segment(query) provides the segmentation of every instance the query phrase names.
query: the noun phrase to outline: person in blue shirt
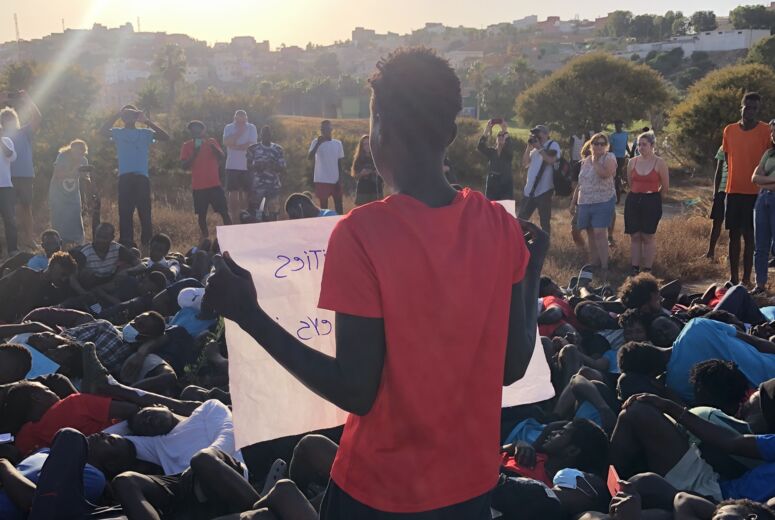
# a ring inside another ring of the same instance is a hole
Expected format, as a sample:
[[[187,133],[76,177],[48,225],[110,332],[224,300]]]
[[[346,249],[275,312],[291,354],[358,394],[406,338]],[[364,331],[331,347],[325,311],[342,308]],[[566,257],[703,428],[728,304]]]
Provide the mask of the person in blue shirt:
[[[134,239],[133,217],[136,208],[140,219],[141,229],[141,243],[146,252],[152,236],[150,182],[148,175],[148,166],[150,145],[155,141],[167,141],[171,138],[166,132],[148,118],[143,112],[138,110],[132,105],[126,105],[102,126],[100,132],[104,137],[112,139],[116,147],[118,158],[118,174],[119,243],[127,247],[136,247]],[[124,128],[113,128],[114,123],[120,118],[124,124]],[[136,128],[137,123],[145,124],[147,128]]]
[[[52,229],[48,229],[41,234],[41,246],[43,250],[43,254],[38,254],[30,258],[26,266],[37,271],[43,271],[47,268],[49,260],[53,254],[61,250],[62,246],[62,240],[58,232]]]
[[[322,209],[314,203],[311,197],[303,193],[294,193],[287,198],[285,205],[285,209],[288,216],[291,220],[306,218],[337,216],[335,211],[328,209]]]
[[[617,168],[615,178],[615,186],[616,190],[617,204],[619,203],[623,190],[623,186],[626,181],[626,171],[627,157],[629,149],[629,135],[627,131],[623,130],[624,121],[620,120],[614,121],[615,131],[609,136],[610,150],[615,155],[617,163]],[[609,245],[613,245],[614,241],[613,236],[616,219],[615,213],[609,231]]]

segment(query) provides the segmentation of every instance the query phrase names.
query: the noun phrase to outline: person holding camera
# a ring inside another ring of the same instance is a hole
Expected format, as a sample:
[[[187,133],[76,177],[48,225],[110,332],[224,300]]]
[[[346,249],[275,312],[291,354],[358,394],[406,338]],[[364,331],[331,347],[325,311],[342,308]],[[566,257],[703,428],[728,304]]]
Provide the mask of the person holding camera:
[[[512,170],[513,148],[506,122],[500,117],[489,121],[478,143],[477,150],[489,159],[489,169],[485,186],[485,196],[491,201],[514,199],[513,177]],[[497,134],[495,147],[487,146],[488,140],[492,135],[493,125],[499,125],[501,129]]]
[[[328,199],[333,198],[335,210],[340,215],[344,214],[343,203],[342,179],[344,175],[344,149],[341,141],[332,137],[333,128],[330,120],[322,120],[320,127],[320,135],[311,142],[308,154],[308,160],[312,161],[314,165],[313,179],[315,188],[315,195],[319,200],[321,209],[328,209]]]
[[[221,184],[219,174],[219,162],[226,157],[217,140],[206,135],[206,126],[202,121],[194,120],[187,125],[191,138],[182,144],[179,157],[183,168],[191,171],[191,177],[194,211],[197,216],[201,239],[208,238],[207,214],[210,207],[221,216],[224,226],[232,223],[228,210],[226,195]]]
[[[549,234],[551,222],[551,206],[554,187],[553,180],[554,168],[561,155],[561,149],[558,143],[549,139],[549,130],[543,125],[538,125],[530,131],[531,135],[528,140],[528,145],[523,155],[522,163],[527,169],[527,178],[518,215],[520,219],[529,220],[537,209],[538,211],[542,230]]]
[[[49,187],[49,203],[51,228],[57,231],[63,243],[75,246],[84,245],[84,229],[82,217],[82,192],[87,198],[91,187],[90,168],[87,157],[88,147],[84,140],[76,139],[60,149],[54,164],[54,170]]]
[[[99,131],[102,135],[113,140],[117,149],[119,174],[118,185],[119,232],[119,242],[128,247],[135,247],[134,236],[133,216],[136,208],[140,219],[142,246],[147,250],[152,234],[150,183],[148,175],[148,168],[150,145],[156,141],[167,141],[171,138],[164,130],[147,118],[145,114],[132,105],[125,105],[122,109],[108,120]],[[120,118],[124,124],[124,128],[113,128],[114,123]],[[146,124],[147,128],[136,128],[136,123]]]

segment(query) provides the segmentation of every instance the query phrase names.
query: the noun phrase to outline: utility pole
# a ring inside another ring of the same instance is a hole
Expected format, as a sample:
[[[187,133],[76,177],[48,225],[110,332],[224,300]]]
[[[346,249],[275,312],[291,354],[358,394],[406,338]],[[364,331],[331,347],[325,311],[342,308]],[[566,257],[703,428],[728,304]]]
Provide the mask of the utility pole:
[[[137,31],[138,33],[141,32],[140,19],[139,15],[137,18]]]
[[[21,44],[19,28],[18,22],[18,18],[16,13],[14,13],[13,17],[14,19],[15,31],[17,46],[17,59],[20,63],[21,61]]]
[[[61,20],[62,31],[64,34],[65,30],[65,21],[63,17]]]

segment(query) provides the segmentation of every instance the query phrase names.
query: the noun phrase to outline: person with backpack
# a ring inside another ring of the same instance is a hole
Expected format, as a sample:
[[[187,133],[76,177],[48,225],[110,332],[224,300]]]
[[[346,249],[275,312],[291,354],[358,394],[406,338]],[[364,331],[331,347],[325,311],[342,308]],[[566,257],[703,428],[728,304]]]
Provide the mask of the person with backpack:
[[[485,185],[485,196],[492,201],[514,199],[513,176],[512,172],[513,146],[506,123],[503,119],[491,119],[487,124],[483,134],[480,138],[477,149],[482,154],[489,159],[488,172]],[[488,146],[488,140],[492,135],[493,125],[499,125],[501,129],[497,134],[495,147]]]
[[[523,167],[527,168],[527,178],[518,214],[520,219],[529,220],[537,209],[538,210],[541,229],[550,235],[551,217],[551,205],[555,187],[554,182],[555,167],[558,167],[561,156],[561,149],[558,143],[549,139],[549,132],[546,126],[538,125],[532,129],[528,144],[522,159]]]
[[[617,169],[616,156],[608,151],[609,143],[608,137],[603,133],[596,133],[584,146],[578,184],[571,200],[570,211],[572,215],[576,214],[578,228],[586,230],[588,239],[591,264],[600,269],[599,276],[601,281],[606,282],[609,252],[607,238],[607,232],[615,211],[616,199],[615,177]],[[591,148],[591,154],[584,153]]]

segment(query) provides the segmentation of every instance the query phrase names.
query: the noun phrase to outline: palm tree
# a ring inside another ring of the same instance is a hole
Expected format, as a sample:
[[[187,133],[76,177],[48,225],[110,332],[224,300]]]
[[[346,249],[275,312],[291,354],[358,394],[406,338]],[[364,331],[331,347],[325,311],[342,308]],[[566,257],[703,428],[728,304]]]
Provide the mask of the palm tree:
[[[135,103],[137,107],[145,112],[147,117],[151,118],[151,112],[155,111],[162,108],[161,98],[161,94],[158,88],[155,84],[149,82],[137,95]]]
[[[168,111],[173,107],[176,95],[176,86],[184,77],[186,69],[186,58],[183,49],[176,44],[166,44],[155,57],[154,62],[154,68],[166,85],[168,90],[167,107]]]
[[[484,68],[483,62],[477,61],[470,66],[466,71],[466,77],[469,84],[474,88],[476,95],[476,118],[479,119],[480,111],[480,107],[482,103],[483,88],[485,83]]]

